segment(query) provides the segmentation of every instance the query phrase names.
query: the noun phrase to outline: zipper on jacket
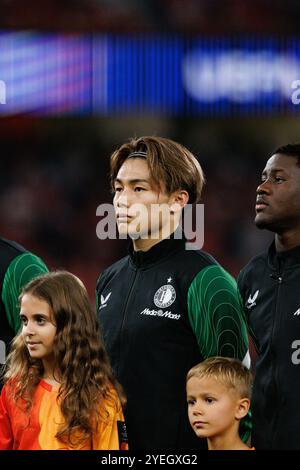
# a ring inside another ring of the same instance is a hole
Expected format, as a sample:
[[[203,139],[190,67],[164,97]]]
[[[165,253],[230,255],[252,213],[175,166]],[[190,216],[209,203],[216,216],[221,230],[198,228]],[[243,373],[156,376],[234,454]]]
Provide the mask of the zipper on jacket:
[[[277,284],[277,290],[275,302],[275,313],[272,330],[271,339],[271,352],[273,360],[274,367],[273,371],[274,383],[274,387],[277,395],[278,403],[278,408],[279,410],[280,390],[278,378],[278,368],[276,365],[276,361],[277,359],[275,351],[276,351],[276,340],[277,332],[279,331],[281,322],[281,317],[278,313],[279,307],[279,301],[280,297],[279,295],[282,282],[282,277],[280,271],[278,275],[274,274],[270,275],[270,277],[276,280]],[[273,430],[271,438],[271,442],[272,448],[275,440],[275,436],[277,431],[278,413],[277,413]],[[278,328],[275,328],[275,324],[278,324]]]
[[[131,298],[134,286],[135,286],[138,272],[138,268],[135,268],[135,272],[134,276],[129,292],[123,312],[123,316],[120,333],[119,355],[118,360],[117,376],[119,376],[119,368],[123,339],[124,333],[124,329],[127,317],[127,309],[129,302],[130,298]]]

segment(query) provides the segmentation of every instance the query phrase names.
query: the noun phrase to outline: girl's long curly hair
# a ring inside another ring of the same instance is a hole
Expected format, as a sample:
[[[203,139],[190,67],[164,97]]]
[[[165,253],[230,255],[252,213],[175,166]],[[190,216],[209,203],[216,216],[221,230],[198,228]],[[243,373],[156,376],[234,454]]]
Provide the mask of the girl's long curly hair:
[[[60,427],[56,436],[59,440],[72,446],[84,443],[91,438],[100,420],[105,419],[105,409],[100,406],[105,400],[115,404],[117,394],[122,405],[125,405],[125,398],[121,387],[114,378],[98,325],[96,313],[91,306],[86,289],[80,280],[71,273],[64,271],[56,271],[37,277],[24,287],[20,297],[28,293],[48,303],[52,310],[53,320],[57,328],[53,350],[55,367],[59,372],[59,378],[60,386],[58,396],[58,402],[65,421]],[[27,411],[31,409],[33,393],[44,372],[42,360],[31,358],[22,336],[22,331],[15,338],[12,345],[12,350],[8,358],[5,379],[13,384],[15,402],[22,398],[27,404]],[[72,442],[72,437],[76,436],[76,442]]]

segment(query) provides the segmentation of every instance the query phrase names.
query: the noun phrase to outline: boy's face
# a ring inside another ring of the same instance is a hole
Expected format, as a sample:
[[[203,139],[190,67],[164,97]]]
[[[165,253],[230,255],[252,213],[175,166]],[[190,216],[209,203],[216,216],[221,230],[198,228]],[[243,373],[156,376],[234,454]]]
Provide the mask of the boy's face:
[[[241,399],[237,393],[233,390],[229,389],[224,385],[212,377],[207,377],[201,378],[194,376],[188,380],[187,385],[188,414],[190,423],[197,436],[202,438],[217,437],[221,437],[231,431],[234,432],[239,423],[239,407]]]
[[[124,162],[119,171],[114,183],[115,195],[113,200],[119,233],[125,235],[129,235],[132,239],[136,241],[141,239],[146,240],[165,238],[174,230],[172,226],[173,220],[171,210],[171,205],[174,201],[171,195],[166,194],[163,188],[161,189],[155,187],[151,178],[149,168],[146,160],[142,158],[130,158]],[[161,238],[162,230],[166,231]]]

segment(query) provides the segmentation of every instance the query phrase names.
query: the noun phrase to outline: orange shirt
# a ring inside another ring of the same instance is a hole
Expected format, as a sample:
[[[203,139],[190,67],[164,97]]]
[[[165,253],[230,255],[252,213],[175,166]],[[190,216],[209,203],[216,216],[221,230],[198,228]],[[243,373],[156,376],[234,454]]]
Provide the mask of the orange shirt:
[[[116,393],[114,403],[111,400],[104,403],[103,407],[108,414],[99,424],[97,432],[90,441],[78,446],[70,447],[60,441],[55,437],[60,425],[64,420],[57,402],[58,388],[52,386],[42,379],[37,386],[33,396],[32,406],[28,414],[25,410],[26,402],[20,399],[17,406],[11,398],[7,384],[3,387],[0,400],[0,450],[68,450],[72,449],[81,450],[117,450],[121,449],[128,450],[126,439],[123,439],[125,427],[123,414],[121,410],[121,406]]]

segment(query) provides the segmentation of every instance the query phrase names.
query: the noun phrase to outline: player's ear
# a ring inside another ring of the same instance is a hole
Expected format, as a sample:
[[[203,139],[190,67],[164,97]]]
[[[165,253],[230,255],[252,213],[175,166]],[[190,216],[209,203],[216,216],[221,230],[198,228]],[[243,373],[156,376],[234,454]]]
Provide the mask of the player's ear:
[[[236,409],[235,417],[240,420],[246,416],[249,410],[250,406],[250,400],[247,398],[242,398],[239,400],[238,401]]]
[[[171,203],[170,207],[171,211],[175,213],[181,211],[185,206],[188,202],[189,198],[189,193],[185,190],[179,190],[174,192],[171,196]]]

